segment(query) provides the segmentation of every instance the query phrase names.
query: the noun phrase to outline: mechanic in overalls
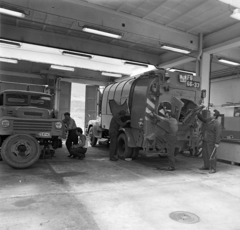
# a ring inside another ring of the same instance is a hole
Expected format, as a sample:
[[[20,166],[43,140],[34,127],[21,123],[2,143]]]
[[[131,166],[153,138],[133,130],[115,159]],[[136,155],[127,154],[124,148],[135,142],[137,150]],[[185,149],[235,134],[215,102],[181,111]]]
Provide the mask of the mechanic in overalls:
[[[217,119],[220,115],[219,111],[211,109],[210,108],[207,112],[207,118],[205,118],[200,114],[197,115],[199,119],[203,122],[202,128],[203,138],[203,146],[202,150],[204,165],[199,169],[202,170],[210,170],[209,173],[215,173],[216,171],[216,162],[217,164],[216,150],[219,146],[219,144],[221,140],[222,127],[220,123],[219,123]],[[214,157],[210,161],[210,159],[212,152]],[[213,151],[215,147],[215,151],[213,153]]]
[[[118,159],[117,151],[118,145],[118,141],[117,143],[118,138],[118,134],[119,128],[124,126],[128,123],[130,123],[130,120],[128,120],[124,122],[120,119],[122,118],[126,115],[126,111],[122,110],[121,111],[114,115],[111,120],[109,129],[110,141],[110,150],[109,157],[111,161],[117,161]]]

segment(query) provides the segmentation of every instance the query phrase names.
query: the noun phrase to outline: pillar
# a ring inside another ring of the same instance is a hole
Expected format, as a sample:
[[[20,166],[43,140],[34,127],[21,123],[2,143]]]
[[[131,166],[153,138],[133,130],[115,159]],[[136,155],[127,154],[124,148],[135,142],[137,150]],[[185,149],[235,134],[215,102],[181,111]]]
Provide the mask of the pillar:
[[[211,61],[211,55],[207,53],[203,53],[200,65],[200,69],[201,85],[201,90],[206,90],[206,97],[204,99],[204,104],[205,106],[209,106],[210,100],[210,84],[211,86],[210,79]]]

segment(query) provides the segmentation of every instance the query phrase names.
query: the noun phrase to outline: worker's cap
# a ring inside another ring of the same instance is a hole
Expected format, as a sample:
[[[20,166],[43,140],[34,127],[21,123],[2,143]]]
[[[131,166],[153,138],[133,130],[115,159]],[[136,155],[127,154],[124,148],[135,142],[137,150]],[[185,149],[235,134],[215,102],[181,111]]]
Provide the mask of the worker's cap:
[[[68,115],[66,116],[70,116],[70,113],[69,112],[65,112],[64,115],[64,116]]]

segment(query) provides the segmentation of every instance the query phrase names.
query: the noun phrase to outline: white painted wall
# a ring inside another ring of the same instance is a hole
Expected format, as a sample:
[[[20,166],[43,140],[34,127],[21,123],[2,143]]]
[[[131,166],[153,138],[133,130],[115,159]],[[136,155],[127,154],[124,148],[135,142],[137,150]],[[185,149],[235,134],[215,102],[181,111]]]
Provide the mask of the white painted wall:
[[[211,83],[211,88],[210,103],[213,103],[214,107],[227,117],[233,117],[234,112],[234,108],[232,107],[227,108],[221,107],[222,104],[226,104],[228,102],[239,103],[240,101],[240,76],[232,76],[225,78],[212,80]]]

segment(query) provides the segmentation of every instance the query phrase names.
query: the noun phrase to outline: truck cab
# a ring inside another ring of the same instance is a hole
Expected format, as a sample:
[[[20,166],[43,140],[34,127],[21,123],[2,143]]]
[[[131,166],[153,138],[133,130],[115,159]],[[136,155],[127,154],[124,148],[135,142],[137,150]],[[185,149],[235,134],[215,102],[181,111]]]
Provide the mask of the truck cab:
[[[54,113],[52,96],[49,94],[32,91],[18,90],[5,90],[0,93],[0,137],[1,155],[4,161],[5,161],[10,165],[17,168],[23,168],[34,164],[41,154],[40,145],[49,148],[49,144],[55,149],[61,146],[62,126],[61,120],[56,119]]]

